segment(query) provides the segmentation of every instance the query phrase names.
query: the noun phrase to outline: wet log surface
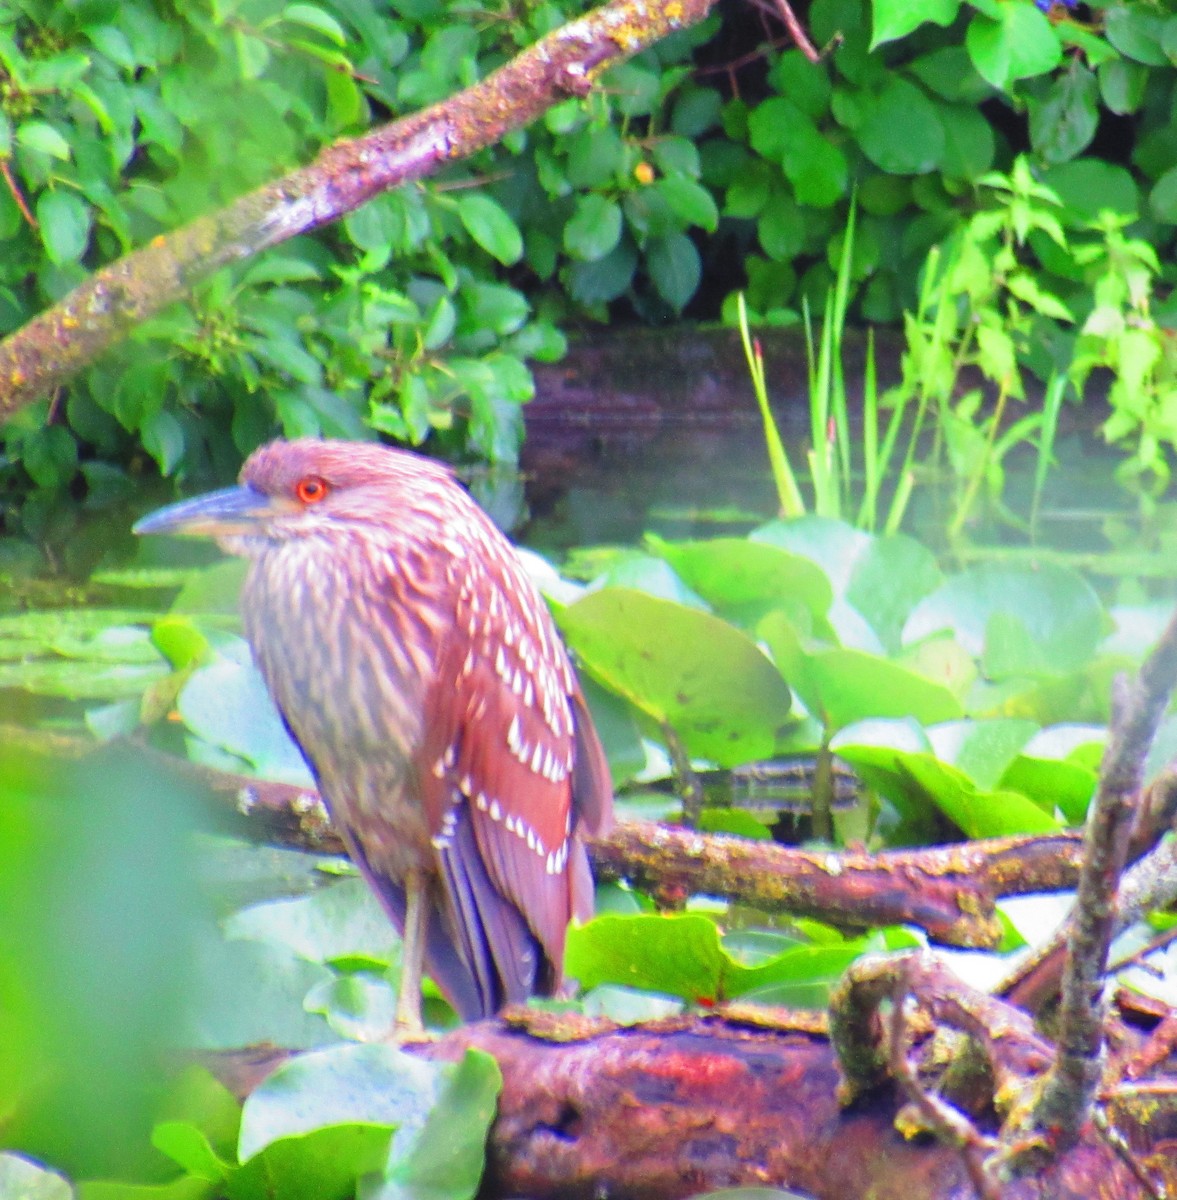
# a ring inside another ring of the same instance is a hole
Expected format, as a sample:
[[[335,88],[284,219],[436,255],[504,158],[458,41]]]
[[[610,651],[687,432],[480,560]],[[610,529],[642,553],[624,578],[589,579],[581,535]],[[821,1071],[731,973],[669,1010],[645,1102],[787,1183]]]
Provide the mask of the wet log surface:
[[[498,1112],[491,1129],[481,1200],[523,1196],[540,1200],[681,1200],[705,1189],[736,1186],[786,1186],[828,1200],[969,1200],[976,1195],[959,1152],[924,1135],[906,1137],[895,1129],[904,1098],[890,1083],[844,1109],[838,1103],[838,1065],[819,1016],[764,1009],[732,1009],[723,1014],[689,1015],[627,1028],[576,1016],[519,1011],[457,1030],[436,1042],[411,1048],[427,1056],[454,1059],[471,1046],[495,1056],[504,1077]],[[1150,1195],[1121,1155],[1092,1126],[1074,1149],[1036,1177],[1004,1185],[1001,1195],[1009,1200],[1122,1200]],[[1107,1105],[1117,1132],[1154,1179],[1177,1187],[1177,1081],[1162,1080],[1143,1093]],[[238,1094],[249,1091],[279,1059],[224,1057],[210,1064]]]

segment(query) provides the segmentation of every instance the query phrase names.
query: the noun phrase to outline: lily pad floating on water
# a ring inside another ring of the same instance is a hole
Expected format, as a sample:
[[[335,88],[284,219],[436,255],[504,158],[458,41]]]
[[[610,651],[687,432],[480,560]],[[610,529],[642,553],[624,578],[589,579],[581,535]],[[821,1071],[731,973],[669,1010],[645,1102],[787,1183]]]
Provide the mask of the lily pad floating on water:
[[[751,638],[714,615],[627,588],[603,588],[556,612],[556,619],[586,671],[600,683],[619,694],[656,722],[671,726],[690,754],[726,767],[772,756],[787,734],[792,694],[777,669]]]
[[[908,535],[871,535],[835,519],[810,515],[795,520],[775,520],[751,532],[748,540],[773,545],[810,560],[823,570],[833,588],[836,603],[847,603],[868,623],[883,648],[892,655],[900,650],[902,627],[916,604],[940,585],[944,579],[932,551]]]
[[[953,722],[925,732],[913,721],[863,721],[842,731],[830,744],[835,753],[855,769],[862,779],[916,822],[931,809],[938,809],[970,839],[1052,832],[1062,827],[1049,798],[1044,801],[1013,789],[1008,771],[1038,728],[1031,722],[1009,720]]]
[[[768,611],[782,609],[806,627],[823,621],[833,599],[833,591],[824,571],[807,558],[773,545],[728,536],[704,541],[671,542],[651,536],[646,539],[652,550],[669,564],[690,589],[705,599],[715,610],[740,624],[753,623]]]
[[[1092,586],[1071,568],[1045,561],[1037,564],[996,562],[979,564],[949,579],[914,608],[903,630],[903,643],[909,645],[947,629],[978,660],[989,679],[1054,676],[1078,670],[1091,660],[1110,622]]]
[[[780,670],[811,714],[818,718],[826,729],[833,732],[854,722],[870,718],[910,717],[924,725],[955,719],[963,715],[962,704],[947,687],[896,662],[860,650],[834,646],[808,647],[787,619],[780,613],[769,613],[757,629],[770,648]]]

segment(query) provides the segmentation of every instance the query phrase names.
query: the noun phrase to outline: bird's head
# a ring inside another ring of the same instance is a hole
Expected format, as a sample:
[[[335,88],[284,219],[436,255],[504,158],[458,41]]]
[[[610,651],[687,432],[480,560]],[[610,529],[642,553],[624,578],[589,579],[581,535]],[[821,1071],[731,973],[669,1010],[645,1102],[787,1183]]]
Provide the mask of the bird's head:
[[[167,506],[141,519],[134,527],[135,534],[163,533],[216,538],[228,551],[250,555],[273,543],[350,528],[389,524],[397,515],[438,506],[457,489],[447,468],[417,455],[371,443],[309,439],[270,442],[253,453],[241,469],[239,485]]]

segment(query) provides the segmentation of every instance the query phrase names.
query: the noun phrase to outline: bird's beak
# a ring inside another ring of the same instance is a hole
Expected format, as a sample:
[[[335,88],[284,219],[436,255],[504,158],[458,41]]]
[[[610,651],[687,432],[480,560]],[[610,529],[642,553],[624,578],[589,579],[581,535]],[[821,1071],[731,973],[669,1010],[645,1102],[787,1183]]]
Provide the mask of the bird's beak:
[[[139,520],[132,529],[135,534],[167,534],[214,537],[248,533],[255,530],[259,521],[275,514],[272,498],[249,487],[239,486],[210,493],[167,506]]]

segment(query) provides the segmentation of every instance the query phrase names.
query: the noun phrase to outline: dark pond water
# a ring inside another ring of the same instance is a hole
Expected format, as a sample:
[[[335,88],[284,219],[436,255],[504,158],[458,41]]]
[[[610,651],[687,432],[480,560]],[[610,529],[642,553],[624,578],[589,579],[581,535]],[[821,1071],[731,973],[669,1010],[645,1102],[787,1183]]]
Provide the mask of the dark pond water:
[[[545,402],[543,393],[528,413],[528,435],[520,471],[472,472],[468,481],[477,498],[515,539],[560,562],[580,547],[638,545],[646,531],[676,539],[743,533],[777,514],[777,501],[759,418],[748,389],[737,376],[719,381],[729,392],[691,397],[670,406],[657,397],[635,410],[631,400],[588,408]],[[1027,445],[1007,456],[1001,496],[981,496],[960,536],[949,543],[945,534],[961,486],[946,474],[920,469],[903,526],[951,561],[990,555],[1052,554],[1103,580],[1170,578],[1177,539],[1177,505],[1166,495],[1149,499],[1117,482],[1114,474],[1124,455],[1104,444],[1097,429],[1103,413],[1093,406],[1067,413],[1031,531],[1036,452]],[[30,513],[25,536],[0,537],[0,611],[88,602],[91,594],[78,588],[94,569],[149,563],[195,564],[217,559],[216,547],[167,539],[138,540],[129,533],[136,516],[175,497],[171,483],[156,482],[106,502]],[[777,409],[777,419],[808,500],[808,481],[802,471],[808,435],[808,416],[802,391]],[[201,487],[219,486],[229,480],[206,480]]]

